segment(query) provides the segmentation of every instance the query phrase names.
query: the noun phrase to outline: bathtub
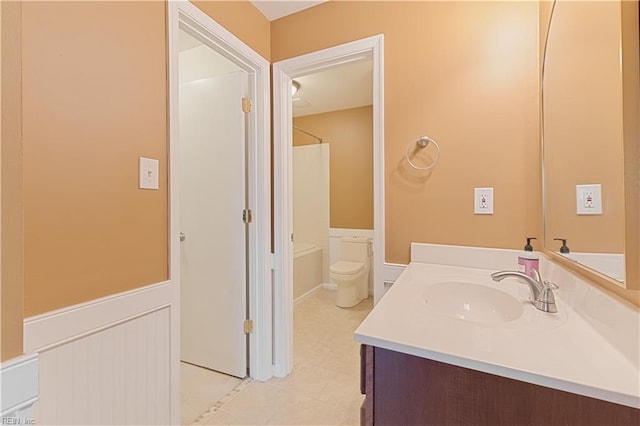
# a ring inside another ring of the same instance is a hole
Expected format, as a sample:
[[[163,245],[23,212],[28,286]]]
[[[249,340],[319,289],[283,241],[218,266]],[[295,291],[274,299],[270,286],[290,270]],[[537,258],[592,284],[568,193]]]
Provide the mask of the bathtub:
[[[312,290],[322,284],[322,266],[323,262],[322,255],[322,248],[316,246],[312,244],[298,243],[294,243],[293,252],[293,296],[294,300]]]

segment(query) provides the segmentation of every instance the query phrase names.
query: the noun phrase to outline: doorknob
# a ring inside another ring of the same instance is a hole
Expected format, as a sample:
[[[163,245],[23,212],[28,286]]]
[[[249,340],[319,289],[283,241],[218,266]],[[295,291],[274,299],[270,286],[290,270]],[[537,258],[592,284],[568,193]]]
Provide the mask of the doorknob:
[[[181,242],[185,241],[186,237],[184,233],[182,232],[181,231],[179,236],[180,242]]]

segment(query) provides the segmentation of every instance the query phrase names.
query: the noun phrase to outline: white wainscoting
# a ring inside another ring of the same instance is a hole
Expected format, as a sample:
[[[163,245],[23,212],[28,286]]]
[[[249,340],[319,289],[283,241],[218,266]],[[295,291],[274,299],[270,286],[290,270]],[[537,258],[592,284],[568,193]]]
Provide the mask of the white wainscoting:
[[[398,278],[405,269],[407,265],[401,264],[389,263],[385,263],[383,269],[383,277],[382,277],[384,285],[384,294],[389,289]]]
[[[0,424],[19,425],[32,424],[34,420],[33,411],[33,405],[36,401],[38,397],[38,357],[36,353],[28,356],[22,356],[3,363],[0,369]]]
[[[172,419],[171,380],[171,340],[172,290],[169,281],[27,319],[25,323],[25,350],[39,354],[39,400],[33,405],[36,424],[59,425],[170,424]]]

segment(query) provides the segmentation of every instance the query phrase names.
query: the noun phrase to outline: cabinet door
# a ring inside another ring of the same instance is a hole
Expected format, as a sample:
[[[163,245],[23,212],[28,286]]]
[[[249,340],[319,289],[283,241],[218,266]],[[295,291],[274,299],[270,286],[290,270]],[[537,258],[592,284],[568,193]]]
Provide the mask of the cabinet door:
[[[503,425],[563,425],[567,426],[602,425],[640,425],[640,410],[592,398],[452,365],[379,348],[374,348],[374,421],[376,425],[435,425],[439,426],[454,425],[498,426]]]
[[[366,395],[360,410],[360,414],[361,426],[369,426],[373,425],[373,421],[374,415],[373,411],[374,401],[374,347],[365,345],[361,345],[360,353],[361,363],[360,390],[362,394]]]

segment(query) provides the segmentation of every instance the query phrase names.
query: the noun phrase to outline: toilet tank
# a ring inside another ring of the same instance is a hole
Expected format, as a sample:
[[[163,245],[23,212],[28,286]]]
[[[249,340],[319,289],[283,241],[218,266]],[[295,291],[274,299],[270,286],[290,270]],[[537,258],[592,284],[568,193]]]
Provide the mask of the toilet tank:
[[[368,264],[371,250],[371,239],[364,237],[346,237],[341,239],[341,260],[360,262]]]

